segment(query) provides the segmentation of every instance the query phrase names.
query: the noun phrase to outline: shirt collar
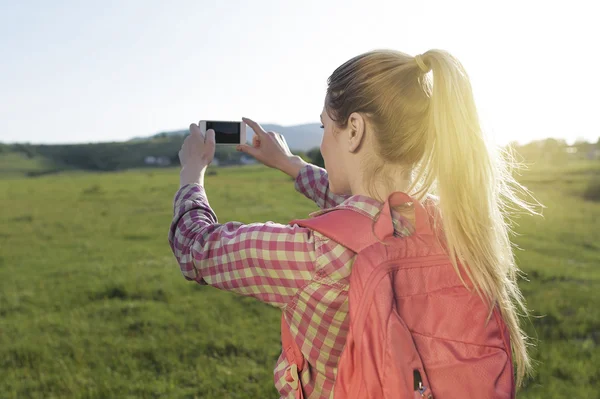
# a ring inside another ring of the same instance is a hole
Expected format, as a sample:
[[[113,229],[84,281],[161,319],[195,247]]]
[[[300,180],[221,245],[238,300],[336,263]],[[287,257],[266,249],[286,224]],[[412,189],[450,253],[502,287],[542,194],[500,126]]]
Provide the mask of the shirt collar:
[[[351,196],[346,199],[336,207],[322,209],[310,214],[311,217],[316,217],[334,210],[345,209],[355,211],[363,215],[368,217],[372,220],[376,219],[383,205],[381,202],[367,196],[357,194]],[[395,235],[400,236],[406,236],[411,235],[415,230],[408,220],[392,209],[393,218],[393,222],[395,230]]]

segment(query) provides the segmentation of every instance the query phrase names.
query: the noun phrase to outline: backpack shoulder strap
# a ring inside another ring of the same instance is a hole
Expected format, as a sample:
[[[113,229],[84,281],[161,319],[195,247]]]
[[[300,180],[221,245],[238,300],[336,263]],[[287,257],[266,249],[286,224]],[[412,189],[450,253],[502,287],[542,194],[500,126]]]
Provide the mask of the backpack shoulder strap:
[[[317,231],[357,253],[375,243],[393,235],[394,231],[391,208],[408,202],[412,203],[415,210],[415,229],[417,234],[425,235],[432,234],[427,211],[421,203],[402,192],[395,192],[388,197],[375,221],[357,211],[345,209],[335,209],[322,215],[313,218],[297,220],[293,220],[290,224],[296,224]]]
[[[378,241],[374,234],[374,225],[372,220],[368,217],[358,212],[345,209],[338,210],[333,210],[322,215],[312,218],[292,221],[291,224],[297,224],[318,232],[357,253]],[[393,235],[393,224],[390,231]],[[387,231],[382,234],[386,235]]]
[[[282,348],[289,365],[285,372],[284,377],[285,379],[290,385],[295,394],[295,399],[304,399],[304,394],[299,374],[304,369],[306,361],[300,349],[296,343],[285,318],[285,312],[283,312],[281,319],[281,332]]]

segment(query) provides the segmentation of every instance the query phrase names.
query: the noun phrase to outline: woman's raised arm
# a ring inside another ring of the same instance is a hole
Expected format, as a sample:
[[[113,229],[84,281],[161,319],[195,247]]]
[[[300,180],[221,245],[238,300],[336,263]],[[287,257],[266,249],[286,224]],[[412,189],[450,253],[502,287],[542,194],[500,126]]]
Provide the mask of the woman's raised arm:
[[[186,279],[195,281],[202,285],[210,285],[219,289],[232,291],[243,295],[252,296],[264,302],[283,309],[301,287],[305,286],[313,277],[316,253],[315,242],[311,230],[297,225],[291,226],[269,222],[263,223],[244,224],[237,222],[218,223],[216,215],[210,207],[204,188],[198,184],[188,184],[181,187],[174,199],[174,213],[168,237],[171,248]]]
[[[257,123],[247,118],[243,118],[244,123],[251,127],[255,133],[252,145],[241,145],[236,148],[252,156],[265,165],[282,171],[296,180],[295,186],[297,190],[308,198],[312,200],[321,208],[336,207],[348,197],[334,194],[329,189],[328,173],[324,169],[308,163],[298,156],[294,156],[291,152],[284,137],[280,134],[275,132],[267,132]]]

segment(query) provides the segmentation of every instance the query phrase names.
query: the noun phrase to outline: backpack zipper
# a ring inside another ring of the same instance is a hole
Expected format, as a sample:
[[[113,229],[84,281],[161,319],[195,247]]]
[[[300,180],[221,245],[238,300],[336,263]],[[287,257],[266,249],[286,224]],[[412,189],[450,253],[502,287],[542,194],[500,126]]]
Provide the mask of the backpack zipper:
[[[419,393],[420,394],[422,398],[433,399],[433,396],[429,393],[426,397],[425,394],[426,390],[427,392],[427,387],[424,386],[423,383],[420,371],[418,369],[414,369],[413,372],[414,387],[414,391]]]

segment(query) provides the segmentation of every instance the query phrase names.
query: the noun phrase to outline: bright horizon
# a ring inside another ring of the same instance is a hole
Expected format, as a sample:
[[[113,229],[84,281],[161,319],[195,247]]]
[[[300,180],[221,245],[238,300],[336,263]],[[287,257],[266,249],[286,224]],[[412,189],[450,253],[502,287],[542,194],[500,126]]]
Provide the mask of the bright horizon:
[[[433,48],[446,49],[461,61],[470,77],[483,129],[502,145],[514,140],[524,143],[549,137],[560,138],[572,142],[579,138],[594,142],[600,137],[600,128],[595,114],[599,108],[600,76],[591,69],[600,62],[596,46],[600,31],[591,2],[573,1],[562,7],[539,1],[512,1],[492,5],[477,1],[383,2],[340,1],[291,3],[275,1],[172,1],[131,1],[123,2],[29,1],[0,3],[0,142],[63,143],[122,141],[159,132],[184,129],[201,119],[241,119],[242,115],[263,123],[290,125],[318,122],[328,77],[335,68],[355,55],[374,49],[389,48],[416,55]]]

